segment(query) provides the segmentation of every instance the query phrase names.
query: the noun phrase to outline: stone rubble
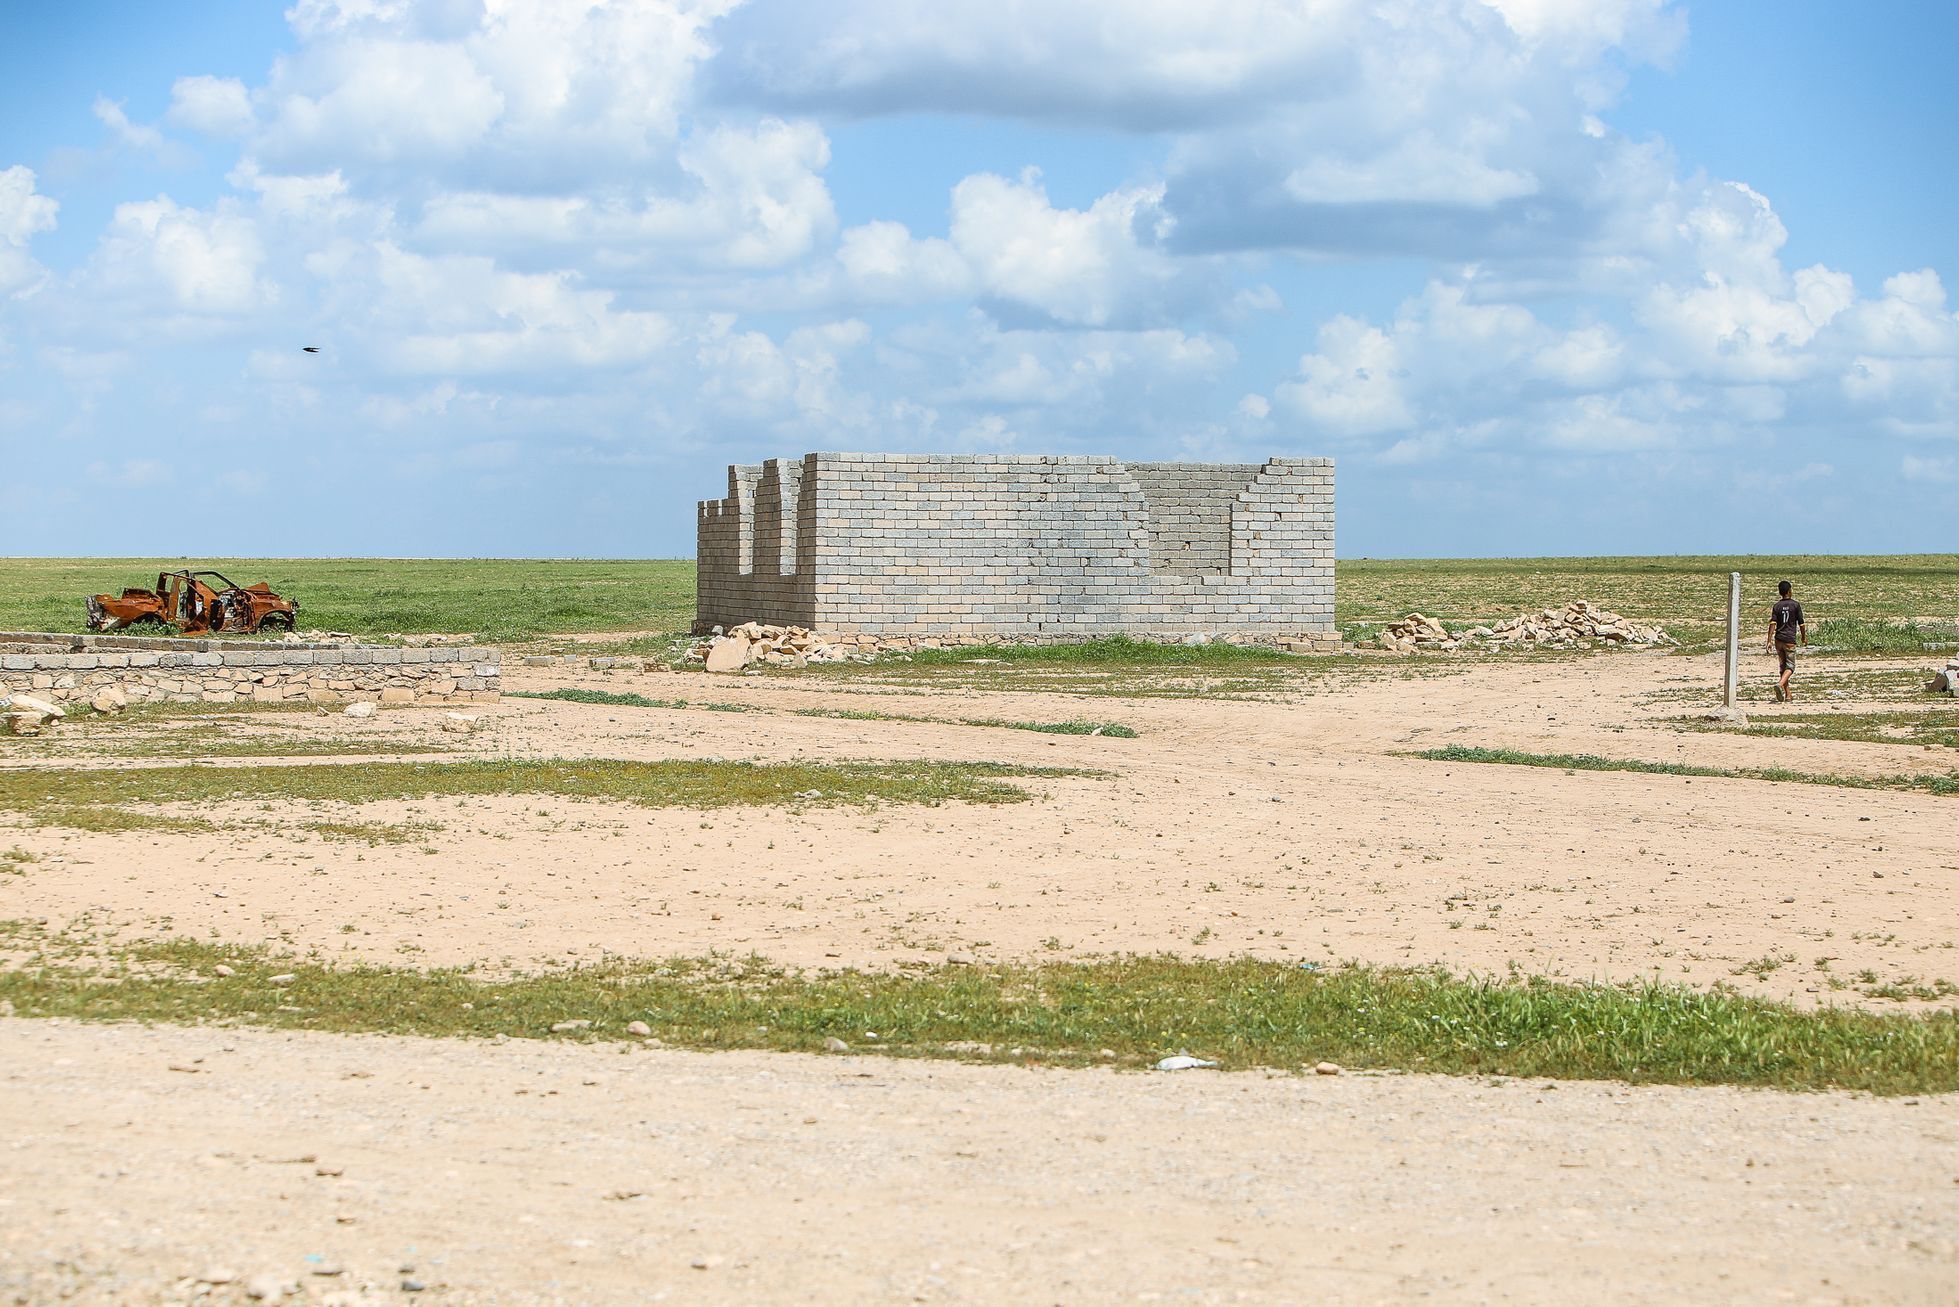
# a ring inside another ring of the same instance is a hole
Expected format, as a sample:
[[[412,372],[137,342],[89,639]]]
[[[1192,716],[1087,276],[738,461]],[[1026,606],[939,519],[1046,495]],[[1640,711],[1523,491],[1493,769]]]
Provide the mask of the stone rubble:
[[[826,633],[799,626],[780,626],[749,622],[724,630],[719,627],[693,645],[684,657],[712,672],[735,672],[757,663],[794,668],[816,664],[850,662],[869,663],[884,655],[907,655],[923,649],[980,648],[1036,642],[995,635],[957,635],[929,636]],[[1341,647],[1338,635],[1304,634],[1263,637],[1234,633],[1214,637],[1203,633],[1173,637],[1169,641],[1188,645],[1265,643],[1292,653],[1337,652]]]
[[[812,664],[872,661],[878,652],[885,652],[890,643],[874,636],[837,636],[820,634],[801,626],[778,626],[747,622],[723,632],[718,629],[687,652],[688,661],[701,661],[709,672],[733,672],[757,662],[775,666],[798,668]],[[899,642],[911,647],[911,640]]]
[[[1510,647],[1572,649],[1599,645],[1677,647],[1677,642],[1657,625],[1647,626],[1579,599],[1556,609],[1549,607],[1486,626],[1479,625],[1451,632],[1441,621],[1418,612],[1386,625],[1379,634],[1379,645],[1393,653],[1452,652],[1478,645],[1498,649]]]
[[[9,733],[17,735],[37,735],[45,727],[53,724],[66,716],[65,710],[56,704],[34,696],[16,693],[10,696],[0,692],[0,720],[6,724]]]

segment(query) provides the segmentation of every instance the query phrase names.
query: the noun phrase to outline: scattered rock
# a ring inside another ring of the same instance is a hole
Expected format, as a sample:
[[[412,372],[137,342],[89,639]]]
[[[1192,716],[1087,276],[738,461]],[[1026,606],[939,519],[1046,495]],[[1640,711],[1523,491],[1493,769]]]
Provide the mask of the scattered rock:
[[[0,716],[10,733],[25,736],[38,735],[42,729],[66,717],[66,711],[52,702],[28,694],[14,694],[10,696],[0,695]]]
[[[255,1301],[276,1303],[285,1296],[288,1283],[276,1275],[258,1275],[249,1280],[244,1287],[246,1297]]]
[[[590,1029],[593,1024],[591,1019],[574,1019],[555,1023],[550,1028],[551,1033],[570,1033]]]
[[[1440,620],[1415,612],[1382,628],[1378,642],[1389,651],[1405,654],[1420,651],[1453,652],[1476,643],[1495,648],[1515,647],[1582,648],[1597,645],[1674,646],[1678,643],[1659,626],[1645,626],[1581,599],[1557,608],[1546,608],[1487,626],[1476,626],[1451,633]]]
[[[1342,1074],[1343,1069],[1338,1064],[1328,1061],[1321,1061],[1316,1064],[1313,1069],[1316,1075],[1334,1076]]]
[[[90,706],[96,712],[108,715],[120,714],[128,705],[128,697],[119,685],[109,685],[97,692],[90,700]]]
[[[950,965],[967,966],[976,965],[977,959],[972,953],[961,951],[947,953],[946,960]]]
[[[1748,726],[1748,717],[1742,709],[1723,707],[1702,714],[1701,720],[1744,727]]]
[[[235,1272],[227,1268],[218,1267],[206,1270],[197,1277],[199,1283],[210,1285],[225,1285],[233,1283],[238,1277]]]
[[[351,703],[342,711],[342,715],[353,718],[370,718],[376,714],[377,708],[374,703],[365,701]]]
[[[10,696],[10,711],[38,713],[50,718],[59,719],[66,716],[66,711],[57,704],[32,695],[16,693]]]
[[[235,969],[228,965],[224,964],[218,964],[212,969],[215,975],[222,978],[233,977],[236,973]]]
[[[441,729],[445,732],[455,734],[468,734],[473,732],[479,719],[475,716],[456,712],[445,712],[440,722]]]
[[[849,1052],[849,1045],[841,1039],[832,1036],[826,1038],[823,1045],[826,1051],[834,1053]]]
[[[651,1028],[646,1022],[636,1020],[629,1023],[626,1027],[626,1033],[639,1037],[646,1037],[652,1034]]]
[[[268,978],[268,983],[277,986],[286,986],[295,982],[297,978],[295,973],[282,973]]]

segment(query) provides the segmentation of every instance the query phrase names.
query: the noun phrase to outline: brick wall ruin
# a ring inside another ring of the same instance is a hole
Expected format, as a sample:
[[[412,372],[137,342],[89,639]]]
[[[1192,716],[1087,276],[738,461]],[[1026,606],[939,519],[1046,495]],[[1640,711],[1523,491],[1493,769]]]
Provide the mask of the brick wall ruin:
[[[21,691],[56,703],[88,700],[112,684],[121,688],[131,702],[273,702],[296,700],[330,703],[363,700],[391,703],[474,703],[495,701],[500,695],[501,655],[499,650],[472,647],[406,648],[345,644],[247,643],[235,640],[0,632],[0,695]]]
[[[951,456],[818,453],[730,469],[728,496],[699,504],[697,631],[755,621],[838,632],[1030,638],[1130,634],[1331,632],[1333,620],[1334,472],[1330,459],[1272,459],[1262,464],[1125,464],[1111,457]]]

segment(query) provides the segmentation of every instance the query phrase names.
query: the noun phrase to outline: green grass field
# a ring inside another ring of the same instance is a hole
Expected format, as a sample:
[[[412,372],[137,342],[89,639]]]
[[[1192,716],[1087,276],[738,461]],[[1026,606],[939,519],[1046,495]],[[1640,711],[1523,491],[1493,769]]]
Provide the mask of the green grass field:
[[[149,588],[159,571],[184,567],[217,569],[244,586],[263,581],[300,604],[299,627],[374,636],[392,633],[469,632],[486,641],[516,641],[544,635],[613,631],[684,631],[692,624],[695,580],[692,560],[91,559],[0,559],[0,630],[85,630],[84,596],[133,586]]]
[[[151,584],[159,569],[189,565],[215,567],[243,585],[262,580],[301,603],[300,625],[372,636],[392,633],[465,632],[493,642],[595,632],[680,632],[693,621],[694,566],[691,560],[79,559],[0,559],[0,629],[82,630],[84,595]],[[1721,627],[1729,571],[1745,573],[1747,609],[1767,611],[1776,579],[1791,577],[1813,620],[1879,623],[1902,618],[1959,622],[1959,554],[1943,555],[1354,560],[1338,563],[1336,620],[1344,626],[1383,621],[1417,609],[1453,624],[1490,620],[1582,597],[1644,622],[1659,622],[1684,639],[1709,638]],[[1870,642],[1868,625],[1842,628],[1857,642]]]

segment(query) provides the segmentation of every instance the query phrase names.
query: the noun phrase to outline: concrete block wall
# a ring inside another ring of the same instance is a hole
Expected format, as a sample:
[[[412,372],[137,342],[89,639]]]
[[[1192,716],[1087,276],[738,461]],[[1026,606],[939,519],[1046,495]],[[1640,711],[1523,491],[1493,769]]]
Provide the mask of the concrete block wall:
[[[0,633],[0,695],[22,691],[57,703],[87,701],[109,685],[119,686],[132,702],[276,702],[292,700],[332,703],[365,700],[392,703],[448,704],[494,702],[500,695],[501,655],[499,650],[464,646],[416,649],[334,644],[248,644],[238,641],[28,633]]]
[[[1108,456],[950,456],[819,453],[730,470],[729,496],[700,504],[698,631],[752,620],[850,633],[1061,638],[1123,632],[1142,635],[1237,631],[1272,635],[1333,630],[1333,465],[1328,459],[1272,459],[1263,464],[1124,464]]]
[[[1261,471],[1261,465],[1169,463],[1131,465],[1129,470],[1144,493],[1147,505],[1152,567],[1156,573],[1184,575],[1229,575],[1230,568],[1233,506],[1237,497]]]

